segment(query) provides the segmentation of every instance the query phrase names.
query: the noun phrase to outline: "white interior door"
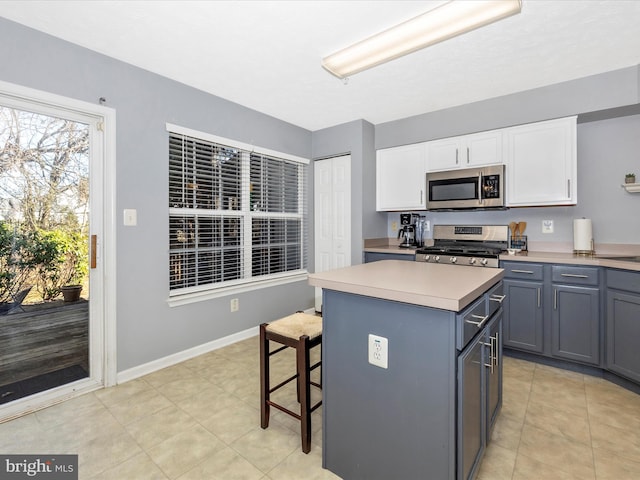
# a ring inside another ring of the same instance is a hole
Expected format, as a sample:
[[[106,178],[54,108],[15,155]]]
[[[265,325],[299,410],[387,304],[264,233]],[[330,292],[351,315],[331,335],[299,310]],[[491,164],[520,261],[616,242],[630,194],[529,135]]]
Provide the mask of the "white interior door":
[[[315,257],[315,271],[319,272],[351,265],[351,168],[350,155],[314,161],[314,199]],[[315,299],[315,311],[322,311],[322,292],[320,288],[316,288]]]

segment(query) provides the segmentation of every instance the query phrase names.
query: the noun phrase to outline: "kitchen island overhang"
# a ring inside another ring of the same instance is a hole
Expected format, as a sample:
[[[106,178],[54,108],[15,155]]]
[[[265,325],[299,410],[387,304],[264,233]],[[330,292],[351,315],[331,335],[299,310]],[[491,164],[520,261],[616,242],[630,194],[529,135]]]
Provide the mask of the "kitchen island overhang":
[[[389,260],[354,266],[310,275],[311,285],[323,288],[323,364],[322,373],[323,395],[323,466],[346,480],[402,478],[438,480],[468,479],[474,476],[483,453],[488,419],[477,416],[486,408],[485,390],[479,385],[489,378],[482,365],[498,352],[483,345],[495,344],[487,338],[489,322],[482,326],[466,348],[460,344],[460,319],[483,311],[488,293],[501,286],[502,269],[485,269]],[[369,334],[384,337],[388,342],[388,365],[385,369],[369,363]],[[498,307],[491,315],[491,329],[500,324],[502,309]],[[468,371],[469,365],[477,374]]]
[[[383,260],[308,275],[310,285],[327,289],[427,307],[459,312],[503,278],[505,272],[500,268],[482,268],[459,266],[453,268],[449,265],[419,262],[411,262],[399,260]]]

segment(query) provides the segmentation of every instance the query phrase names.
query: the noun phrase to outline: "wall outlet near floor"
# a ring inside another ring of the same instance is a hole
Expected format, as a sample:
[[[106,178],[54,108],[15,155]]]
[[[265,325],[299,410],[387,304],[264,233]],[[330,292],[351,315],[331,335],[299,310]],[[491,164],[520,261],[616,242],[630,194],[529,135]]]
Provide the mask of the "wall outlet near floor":
[[[370,364],[386,369],[388,368],[388,338],[377,336],[378,335],[369,334],[368,339],[368,360]]]
[[[542,233],[553,233],[554,231],[554,224],[553,220],[543,220],[542,223]]]
[[[233,312],[237,312],[239,309],[239,300],[238,298],[234,298],[230,300],[230,311]]]

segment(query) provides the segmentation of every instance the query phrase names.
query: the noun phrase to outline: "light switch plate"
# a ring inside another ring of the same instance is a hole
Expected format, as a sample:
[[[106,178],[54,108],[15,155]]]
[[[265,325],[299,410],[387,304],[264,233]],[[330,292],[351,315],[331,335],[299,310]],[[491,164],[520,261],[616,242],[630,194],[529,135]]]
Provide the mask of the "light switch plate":
[[[123,221],[125,226],[136,226],[137,224],[137,210],[135,209],[124,209],[123,213],[124,215],[124,219]]]

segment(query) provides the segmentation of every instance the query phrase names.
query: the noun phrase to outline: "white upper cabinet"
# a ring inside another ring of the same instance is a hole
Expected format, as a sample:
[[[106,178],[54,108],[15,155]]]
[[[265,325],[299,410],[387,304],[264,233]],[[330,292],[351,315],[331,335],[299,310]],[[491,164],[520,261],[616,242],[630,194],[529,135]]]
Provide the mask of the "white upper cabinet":
[[[376,207],[378,211],[421,210],[426,209],[426,143],[408,145],[378,150],[376,161]]]
[[[508,128],[504,129],[505,143],[507,206],[575,205],[577,201],[577,180],[576,116]]]
[[[428,171],[437,171],[488,165],[503,164],[503,135],[502,130],[494,130],[479,133],[448,138],[427,142],[427,165]]]

